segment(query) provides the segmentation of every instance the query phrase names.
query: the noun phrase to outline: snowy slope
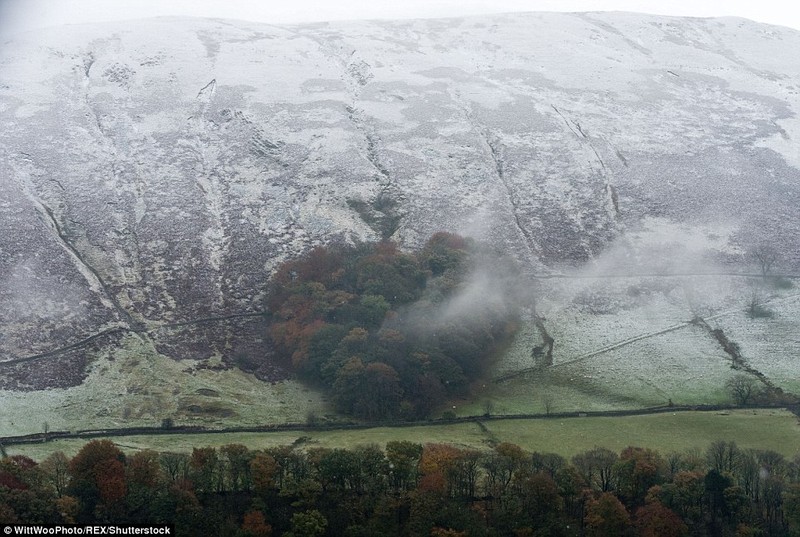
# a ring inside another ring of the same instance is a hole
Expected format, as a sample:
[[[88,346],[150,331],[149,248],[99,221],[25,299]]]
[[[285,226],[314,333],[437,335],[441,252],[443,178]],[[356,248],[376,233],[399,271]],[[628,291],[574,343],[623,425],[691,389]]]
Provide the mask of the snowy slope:
[[[800,32],[736,19],[680,19],[618,13],[520,14],[446,20],[338,23],[283,27],[216,20],[160,19],[64,28],[31,34],[0,46],[0,361],[7,361],[3,387],[28,389],[79,384],[92,357],[112,351],[132,334],[163,358],[223,361],[264,354],[260,299],[269,274],[279,262],[320,243],[390,237],[406,247],[416,246],[437,230],[457,231],[489,240],[517,256],[529,274],[547,274],[573,268],[598,272],[751,271],[747,244],[774,238],[782,247],[780,270],[789,272],[800,267],[800,71]]]

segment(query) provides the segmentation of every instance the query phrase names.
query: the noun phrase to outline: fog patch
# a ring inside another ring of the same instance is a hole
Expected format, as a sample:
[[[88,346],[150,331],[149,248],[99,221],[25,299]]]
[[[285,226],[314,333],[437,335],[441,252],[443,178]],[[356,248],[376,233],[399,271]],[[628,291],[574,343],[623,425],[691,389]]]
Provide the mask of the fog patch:
[[[729,276],[753,271],[748,255],[735,241],[739,226],[732,222],[720,222],[694,226],[673,222],[666,218],[647,217],[638,226],[608,245],[599,255],[579,267],[560,268],[559,277],[538,280],[541,298],[540,314],[545,316],[560,315],[568,310],[573,315],[599,316],[634,315],[643,332],[653,327],[663,328],[666,315],[676,322],[714,314],[739,307],[746,285]]]
[[[511,297],[509,296],[507,283],[496,279],[496,275],[482,271],[472,274],[465,286],[454,296],[443,303],[437,313],[437,318],[444,322],[468,322],[474,312],[486,310],[497,311],[503,311],[507,310]]]
[[[501,330],[503,325],[517,317],[520,307],[525,304],[523,297],[525,293],[518,267],[512,260],[496,252],[481,249],[472,253],[468,268],[461,274],[446,272],[429,280],[424,294],[418,301],[399,310],[395,319],[389,319],[385,324],[385,328],[396,328],[401,326],[406,330],[421,337],[436,336],[437,331],[454,329],[484,332],[487,336]]]

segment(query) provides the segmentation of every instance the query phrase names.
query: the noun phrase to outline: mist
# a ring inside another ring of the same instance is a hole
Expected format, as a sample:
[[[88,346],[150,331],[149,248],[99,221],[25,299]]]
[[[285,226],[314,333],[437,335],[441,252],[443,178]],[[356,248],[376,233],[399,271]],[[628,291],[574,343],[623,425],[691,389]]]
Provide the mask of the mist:
[[[175,16],[220,18],[276,24],[291,24],[326,21],[457,17],[533,11],[552,12],[576,12],[625,11],[678,16],[711,17],[732,16],[743,17],[762,22],[800,28],[800,14],[782,2],[713,1],[700,3],[684,1],[665,3],[652,0],[510,0],[464,0],[414,0],[401,3],[378,3],[365,0],[352,0],[345,3],[319,0],[306,0],[291,2],[233,0],[222,3],[206,0],[172,0],[168,2],[153,0],[140,0],[130,3],[101,0],[0,0],[0,38],[35,29],[64,25],[129,20],[165,16]]]
[[[408,334],[425,340],[440,337],[445,333],[457,333],[466,339],[473,337],[482,338],[486,344],[503,336],[503,331],[508,329],[508,323],[516,323],[523,308],[527,306],[528,288],[517,264],[511,257],[490,249],[485,245],[477,243],[463,274],[446,273],[429,279],[422,297],[414,303],[399,308],[395,316],[387,319],[381,329],[399,329]]]

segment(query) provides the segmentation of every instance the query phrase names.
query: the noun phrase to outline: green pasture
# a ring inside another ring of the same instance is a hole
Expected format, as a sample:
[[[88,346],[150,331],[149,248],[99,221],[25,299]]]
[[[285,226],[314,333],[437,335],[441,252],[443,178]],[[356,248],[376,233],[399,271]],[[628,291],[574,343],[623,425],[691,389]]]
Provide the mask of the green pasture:
[[[490,449],[495,442],[509,442],[517,444],[529,451],[552,452],[568,457],[598,445],[618,451],[628,446],[650,447],[665,453],[697,448],[704,449],[715,440],[735,441],[742,448],[770,449],[792,457],[800,452],[800,420],[793,414],[783,409],[755,410],[716,411],[692,411],[621,417],[592,417],[484,420],[477,422],[406,427],[380,427],[358,430],[312,431],[283,431],[259,433],[234,433],[141,435],[109,438],[127,452],[148,449],[163,451],[188,452],[194,447],[212,446],[239,443],[253,449],[293,444],[303,447],[351,447],[367,444],[384,445],[391,440],[405,440],[421,443],[445,443],[473,449]],[[23,454],[38,460],[59,449],[71,457],[89,440],[71,439],[31,445],[8,446],[8,454]]]

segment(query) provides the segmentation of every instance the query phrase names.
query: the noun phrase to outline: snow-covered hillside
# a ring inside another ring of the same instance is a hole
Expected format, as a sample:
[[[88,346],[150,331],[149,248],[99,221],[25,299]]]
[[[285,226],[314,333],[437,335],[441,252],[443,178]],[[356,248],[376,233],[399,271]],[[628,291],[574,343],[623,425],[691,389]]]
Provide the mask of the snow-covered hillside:
[[[445,20],[337,23],[282,27],[219,20],[161,19],[65,28],[29,34],[0,46],[0,337],[1,385],[12,390],[80,385],[92,361],[135,343],[157,356],[221,365],[264,352],[260,299],[266,280],[279,262],[321,243],[389,238],[411,248],[438,230],[457,231],[490,241],[515,255],[531,276],[574,270],[602,273],[751,272],[747,246],[768,240],[781,245],[780,270],[800,269],[800,43],[800,32],[736,19],[680,19],[618,13],[520,14]]]

